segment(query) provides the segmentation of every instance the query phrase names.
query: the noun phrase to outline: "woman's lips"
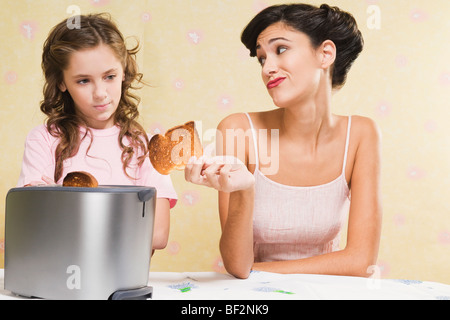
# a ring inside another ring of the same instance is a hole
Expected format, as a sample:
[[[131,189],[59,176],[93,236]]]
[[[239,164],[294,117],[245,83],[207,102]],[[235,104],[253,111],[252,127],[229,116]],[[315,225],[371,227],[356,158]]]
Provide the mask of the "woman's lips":
[[[267,84],[267,88],[270,89],[274,88],[281,84],[286,78],[284,77],[280,77],[278,78],[277,78],[273,80],[268,82]]]

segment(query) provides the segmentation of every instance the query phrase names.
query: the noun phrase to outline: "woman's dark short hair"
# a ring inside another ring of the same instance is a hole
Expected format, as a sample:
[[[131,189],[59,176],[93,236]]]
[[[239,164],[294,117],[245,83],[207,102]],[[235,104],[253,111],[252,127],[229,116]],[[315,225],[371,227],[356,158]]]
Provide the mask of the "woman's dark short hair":
[[[250,56],[256,56],[256,45],[257,39],[261,32],[274,23],[281,22],[295,29],[308,35],[314,48],[318,47],[326,40],[331,40],[335,44],[337,53],[332,73],[332,84],[333,88],[338,88],[344,85],[349,69],[362,50],[364,43],[362,35],[353,16],[349,13],[341,10],[337,7],[331,7],[324,3],[319,7],[306,4],[288,4],[286,5],[277,5],[269,7],[263,10],[254,17],[242,32],[241,39],[242,43],[250,50]]]

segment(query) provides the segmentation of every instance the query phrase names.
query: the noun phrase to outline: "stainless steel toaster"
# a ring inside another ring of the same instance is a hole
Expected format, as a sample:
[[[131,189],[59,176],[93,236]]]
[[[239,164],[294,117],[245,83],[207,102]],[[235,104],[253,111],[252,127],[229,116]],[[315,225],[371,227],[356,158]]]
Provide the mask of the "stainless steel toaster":
[[[16,188],[9,190],[6,199],[5,232],[5,274],[4,283],[5,289],[22,296],[50,299],[136,299],[151,298],[153,288],[147,285],[150,265],[156,200],[156,189],[148,187],[126,186],[100,186],[96,188],[87,188],[52,186]]]

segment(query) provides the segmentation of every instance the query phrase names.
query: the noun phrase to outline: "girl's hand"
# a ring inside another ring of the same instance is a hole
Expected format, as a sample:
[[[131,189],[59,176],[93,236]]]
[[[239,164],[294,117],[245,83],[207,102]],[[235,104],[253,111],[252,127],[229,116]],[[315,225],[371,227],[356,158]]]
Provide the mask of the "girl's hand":
[[[55,182],[50,178],[44,175],[40,178],[43,180],[39,181],[33,181],[28,184],[27,184],[23,187],[36,186],[54,185],[55,185]]]
[[[219,191],[228,192],[228,193],[240,190],[245,190],[254,186],[254,176],[240,160],[231,156],[215,156],[217,157],[210,158],[200,157],[198,160],[195,156],[191,158],[185,168],[185,177],[186,181],[196,184],[211,187]]]

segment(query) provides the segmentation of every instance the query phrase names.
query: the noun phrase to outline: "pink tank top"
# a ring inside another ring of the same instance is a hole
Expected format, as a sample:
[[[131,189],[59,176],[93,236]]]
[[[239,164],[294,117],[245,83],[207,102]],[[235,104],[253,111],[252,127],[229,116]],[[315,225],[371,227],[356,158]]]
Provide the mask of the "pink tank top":
[[[300,259],[331,252],[339,249],[340,231],[349,211],[349,188],[345,176],[345,167],[347,158],[351,120],[349,116],[342,171],[339,177],[328,183],[316,186],[306,187],[289,186],[278,183],[271,180],[259,171],[259,162],[255,131],[250,116],[246,114],[249,120],[252,131],[256,158],[255,181],[255,194],[253,224],[253,234],[255,262],[290,260]]]

